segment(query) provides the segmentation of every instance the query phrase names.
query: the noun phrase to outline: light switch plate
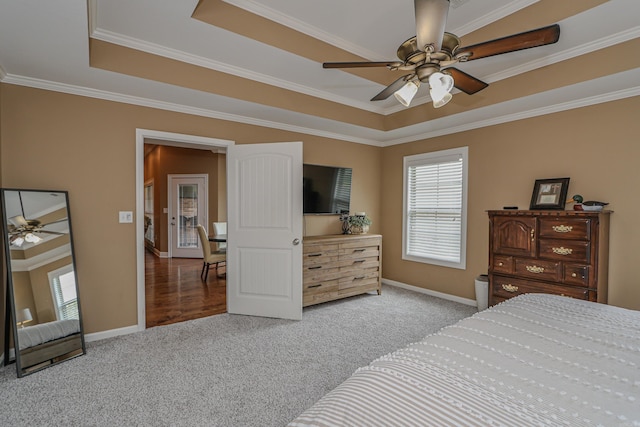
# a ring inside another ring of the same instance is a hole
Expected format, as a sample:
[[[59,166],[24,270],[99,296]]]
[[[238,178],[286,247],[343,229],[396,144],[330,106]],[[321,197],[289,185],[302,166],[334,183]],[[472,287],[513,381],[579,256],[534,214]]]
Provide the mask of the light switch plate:
[[[133,212],[131,211],[120,211],[119,214],[119,222],[122,223],[132,223],[133,221]]]

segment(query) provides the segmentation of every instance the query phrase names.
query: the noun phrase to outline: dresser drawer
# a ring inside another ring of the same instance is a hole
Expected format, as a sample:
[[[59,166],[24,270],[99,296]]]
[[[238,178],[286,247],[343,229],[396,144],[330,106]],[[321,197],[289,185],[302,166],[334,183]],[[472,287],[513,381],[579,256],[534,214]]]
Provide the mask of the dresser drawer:
[[[319,266],[314,266],[303,268],[303,284],[316,283],[322,281],[337,279],[340,275],[339,268],[336,266],[329,266],[317,265]]]
[[[492,267],[493,272],[504,273],[509,274],[513,273],[514,269],[514,259],[512,256],[494,255]]]
[[[347,272],[353,270],[358,270],[370,268],[378,268],[380,263],[378,257],[368,257],[370,258],[350,259],[341,259],[338,263],[341,272]]]
[[[586,240],[590,240],[590,231],[591,219],[587,218],[573,218],[558,217],[554,218],[539,218],[539,237],[546,237],[556,239],[563,239]]]
[[[590,243],[586,241],[574,241],[543,239],[539,239],[539,257],[541,258],[588,263],[590,256]]]
[[[337,263],[338,259],[337,251],[333,254],[329,253],[317,253],[305,254],[303,258],[303,267],[309,267],[317,265],[327,265],[333,263]]]
[[[566,264],[564,266],[563,282],[569,284],[580,286],[589,286],[589,266],[584,265]]]
[[[371,268],[367,269],[363,269],[359,271],[354,271],[352,274],[348,275],[341,276],[338,281],[339,289],[341,290],[353,287],[361,286],[366,285],[373,284],[377,285],[379,281],[379,273],[377,268]]]
[[[304,256],[316,254],[323,254],[336,253],[336,255],[340,246],[336,243],[303,243],[303,252]]]
[[[547,261],[536,259],[523,259],[515,258],[515,274],[520,276],[543,280],[555,281],[559,282],[562,277],[562,271],[560,262],[555,261]]]
[[[526,293],[547,293],[566,296],[579,299],[589,300],[589,291],[585,288],[556,285],[530,280],[525,280],[498,276],[494,276],[493,282],[491,285],[491,291],[495,301],[499,298],[509,298]]]
[[[340,260],[346,260],[361,259],[379,256],[379,246],[371,246],[369,247],[343,248],[340,248],[339,253]]]

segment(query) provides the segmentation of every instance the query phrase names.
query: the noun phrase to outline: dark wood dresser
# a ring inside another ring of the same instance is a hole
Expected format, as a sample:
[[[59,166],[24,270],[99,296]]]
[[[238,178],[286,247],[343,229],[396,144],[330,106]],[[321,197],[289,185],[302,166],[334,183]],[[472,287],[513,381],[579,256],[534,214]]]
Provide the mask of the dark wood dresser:
[[[611,212],[506,210],[488,211],[490,223],[489,236],[489,306],[523,293],[549,293],[604,303],[607,301],[609,219]]]

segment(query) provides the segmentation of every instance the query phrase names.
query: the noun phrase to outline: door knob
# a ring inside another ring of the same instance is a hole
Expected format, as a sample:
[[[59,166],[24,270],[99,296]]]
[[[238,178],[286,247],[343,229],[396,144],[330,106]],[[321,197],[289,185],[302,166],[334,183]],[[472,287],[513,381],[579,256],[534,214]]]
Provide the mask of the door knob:
[[[300,239],[296,238],[292,241],[292,243],[294,246],[299,244],[300,243]]]

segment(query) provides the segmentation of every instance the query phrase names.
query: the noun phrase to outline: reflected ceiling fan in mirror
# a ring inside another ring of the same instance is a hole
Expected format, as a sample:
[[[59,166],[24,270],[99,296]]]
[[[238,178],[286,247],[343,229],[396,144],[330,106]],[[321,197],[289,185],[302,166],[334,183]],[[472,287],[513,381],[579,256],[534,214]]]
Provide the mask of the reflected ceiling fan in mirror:
[[[44,229],[46,226],[67,221],[68,219],[64,218],[54,221],[43,223],[36,219],[26,219],[21,195],[19,194],[21,214],[8,218],[8,232],[10,244],[16,247],[22,247],[25,242],[36,244],[44,240],[37,233],[45,233],[55,235],[63,235],[67,233]]]
[[[384,100],[393,94],[401,104],[408,107],[422,83],[429,84],[431,98],[435,108],[440,108],[452,99],[451,91],[454,87],[470,95],[487,88],[488,84],[454,67],[455,64],[530,48],[552,44],[558,41],[561,28],[556,24],[461,48],[461,40],[455,35],[444,31],[449,9],[449,0],[415,0],[416,35],[402,43],[396,52],[400,61],[328,62],[323,63],[323,68],[387,67],[391,70],[409,71],[409,73],[399,78],[371,99],[371,101]]]

